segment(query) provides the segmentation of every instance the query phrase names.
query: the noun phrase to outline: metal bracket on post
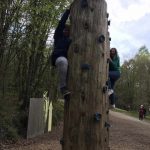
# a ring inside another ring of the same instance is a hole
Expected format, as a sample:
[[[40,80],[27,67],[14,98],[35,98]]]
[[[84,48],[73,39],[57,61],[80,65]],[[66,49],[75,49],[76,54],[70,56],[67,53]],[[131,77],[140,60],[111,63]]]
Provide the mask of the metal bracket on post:
[[[81,8],[85,8],[88,7],[88,3],[87,0],[81,0]]]
[[[101,114],[97,112],[97,113],[94,114],[94,120],[97,122],[99,122],[101,118],[102,115]]]
[[[98,39],[99,43],[103,43],[105,40],[105,36],[104,35],[100,35]]]

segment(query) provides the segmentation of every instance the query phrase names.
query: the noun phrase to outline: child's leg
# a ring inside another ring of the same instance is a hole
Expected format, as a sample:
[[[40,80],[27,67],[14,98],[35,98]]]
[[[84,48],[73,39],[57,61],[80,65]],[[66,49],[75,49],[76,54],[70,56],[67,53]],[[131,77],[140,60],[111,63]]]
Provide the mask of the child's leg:
[[[111,94],[109,96],[110,103],[113,107],[113,104],[115,108],[115,98],[114,89],[115,83],[120,77],[120,72],[118,71],[109,71],[109,78],[110,82],[109,80],[110,84],[109,82],[110,86],[109,84],[109,89],[112,89],[108,91],[112,91],[114,92],[110,92]],[[109,92],[107,93],[109,94]]]
[[[111,86],[112,89],[114,89],[115,82],[120,78],[120,72],[118,71],[109,71],[109,75]]]
[[[67,76],[68,64],[68,60],[64,57],[58,57],[56,60],[55,64],[58,70],[59,85],[60,89],[64,87],[66,87],[66,80]]]

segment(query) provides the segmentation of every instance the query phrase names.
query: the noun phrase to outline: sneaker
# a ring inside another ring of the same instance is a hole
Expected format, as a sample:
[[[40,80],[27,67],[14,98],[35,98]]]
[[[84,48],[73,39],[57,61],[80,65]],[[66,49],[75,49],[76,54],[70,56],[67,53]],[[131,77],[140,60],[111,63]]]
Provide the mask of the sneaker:
[[[108,95],[111,96],[109,95],[113,94],[114,90],[113,92],[113,89],[108,89]]]
[[[62,87],[61,90],[61,92],[64,98],[68,95],[70,95],[70,91],[65,87]]]
[[[115,105],[114,103],[112,106],[112,107],[114,110],[116,106]]]
[[[67,90],[65,91],[64,91],[63,95],[64,97],[68,95],[70,95],[71,92]]]
[[[116,109],[114,108],[116,107],[114,103],[113,105],[108,106],[111,108],[109,109]]]

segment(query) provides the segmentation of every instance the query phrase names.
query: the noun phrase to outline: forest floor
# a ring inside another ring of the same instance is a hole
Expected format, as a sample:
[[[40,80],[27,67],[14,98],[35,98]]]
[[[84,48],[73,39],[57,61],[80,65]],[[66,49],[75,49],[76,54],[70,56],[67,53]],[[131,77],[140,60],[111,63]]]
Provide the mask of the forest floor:
[[[150,123],[149,123],[145,121],[141,121],[135,118],[126,115],[121,113],[110,111],[110,122],[111,126],[110,131],[110,150],[150,150]],[[17,143],[13,144],[2,144],[1,142],[0,149],[1,150],[61,150],[61,146],[59,141],[62,136],[63,125],[61,122],[51,133],[40,136],[39,137],[27,140],[19,140]]]

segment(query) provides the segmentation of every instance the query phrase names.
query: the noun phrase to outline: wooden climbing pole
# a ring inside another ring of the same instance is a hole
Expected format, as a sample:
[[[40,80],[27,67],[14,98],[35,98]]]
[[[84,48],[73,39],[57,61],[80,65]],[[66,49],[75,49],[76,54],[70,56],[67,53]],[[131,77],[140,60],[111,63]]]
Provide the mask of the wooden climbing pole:
[[[67,100],[65,103],[64,128],[62,144],[62,150],[105,150],[109,149],[109,134],[108,103],[107,88],[106,84],[108,76],[108,72],[107,53],[109,49],[108,21],[107,6],[105,0],[75,0],[72,5],[71,10],[70,16],[71,22],[71,33],[72,43],[69,50],[69,80],[68,84],[71,92],[70,100]]]

